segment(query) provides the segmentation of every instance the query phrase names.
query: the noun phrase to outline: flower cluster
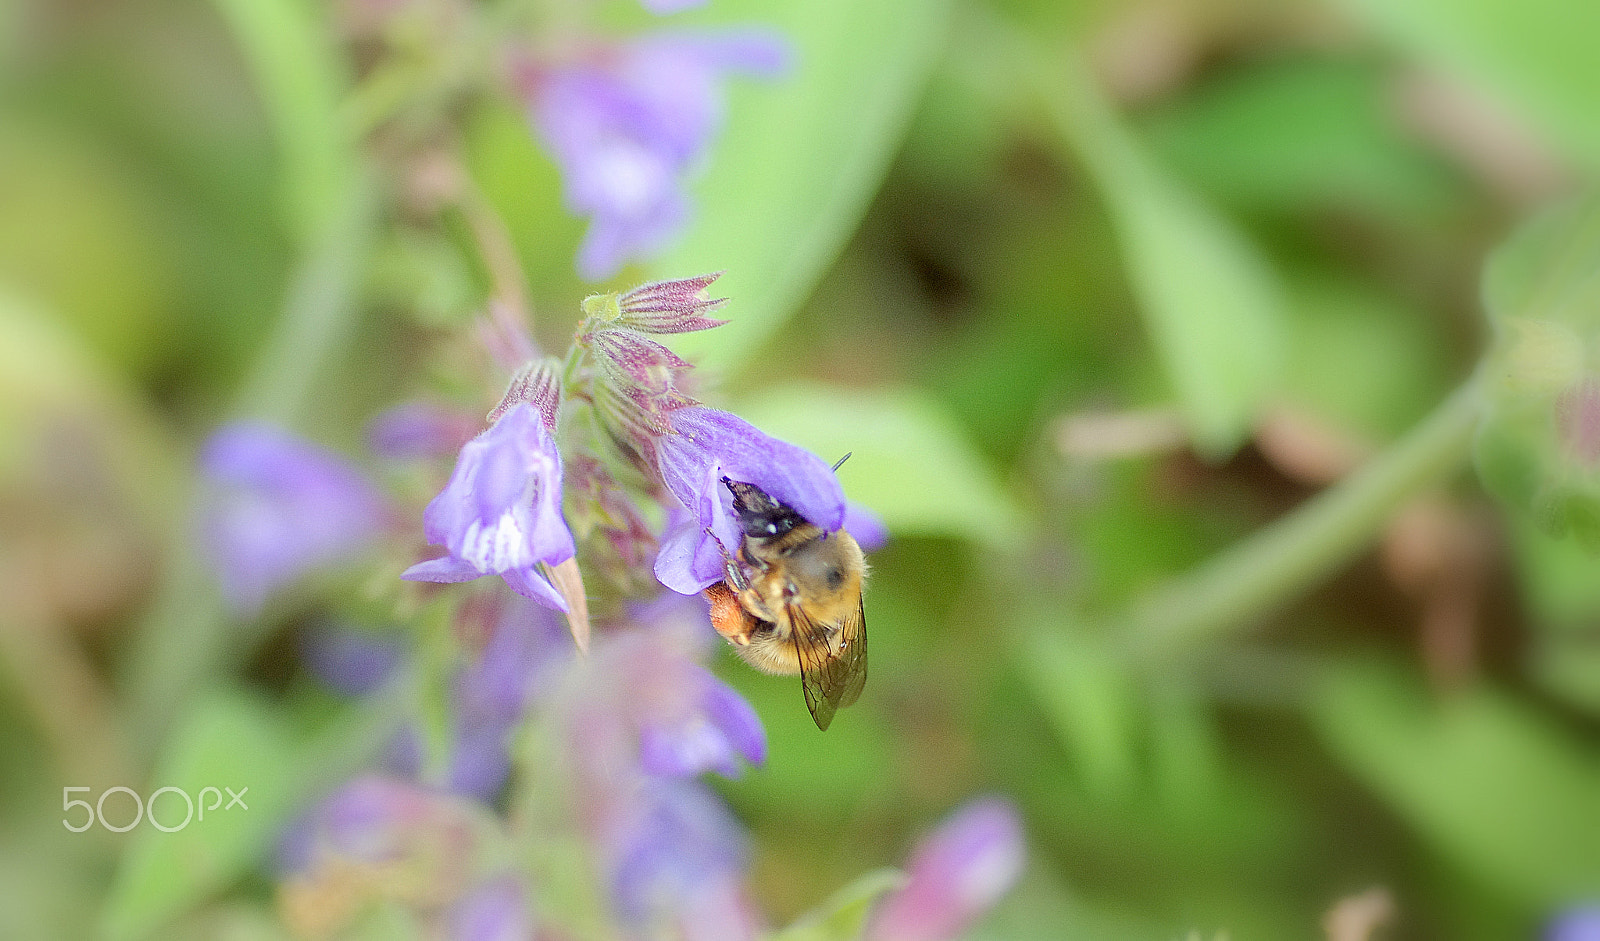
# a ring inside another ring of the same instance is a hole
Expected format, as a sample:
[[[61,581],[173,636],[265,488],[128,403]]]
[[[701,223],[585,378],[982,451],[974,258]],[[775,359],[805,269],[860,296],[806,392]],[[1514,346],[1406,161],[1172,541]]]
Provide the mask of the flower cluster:
[[[882,525],[847,502],[833,466],[695,398],[692,367],[657,338],[720,326],[711,275],[591,297],[565,357],[547,358],[503,320],[485,333],[509,372],[505,390],[481,431],[462,442],[452,471],[430,461],[467,433],[458,414],[438,407],[404,406],[373,424],[374,450],[434,472],[443,485],[422,513],[422,536],[442,554],[399,543],[390,552],[409,552],[408,582],[458,583],[499,576],[456,594],[449,671],[430,678],[449,716],[416,705],[377,772],[346,785],[297,826],[288,839],[279,903],[286,922],[304,937],[328,937],[354,930],[376,909],[399,911],[421,934],[443,937],[665,937],[743,941],[769,933],[747,891],[748,835],[702,776],[734,777],[767,759],[767,735],[753,707],[703,663],[716,638],[701,590],[725,577],[724,553],[741,542],[725,477],[754,484],[828,532],[855,526],[871,545]],[[1013,882],[1021,862],[1020,833],[1009,805],[990,801],[963,811],[916,854],[907,884],[867,927],[871,939],[951,938]],[[297,526],[335,549],[347,544],[320,534],[381,517],[376,491],[333,459],[295,444],[265,462],[253,495],[263,558],[293,558]],[[304,637],[309,664],[334,689],[359,697],[430,667],[404,664],[411,646],[370,630],[345,630],[328,623]],[[613,589],[597,594],[594,642],[588,646],[588,599],[579,564]],[[212,447],[214,471],[240,465],[239,444],[225,435]],[[594,884],[575,891],[572,873],[591,874]],[[294,573],[279,566],[268,588]]]

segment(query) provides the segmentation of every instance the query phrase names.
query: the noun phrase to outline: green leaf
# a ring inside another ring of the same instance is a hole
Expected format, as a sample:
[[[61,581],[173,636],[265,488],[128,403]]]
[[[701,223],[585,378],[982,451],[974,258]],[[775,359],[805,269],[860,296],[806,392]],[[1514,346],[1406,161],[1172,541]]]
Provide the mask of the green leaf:
[[[1575,330],[1600,326],[1600,195],[1561,204],[1527,222],[1493,252],[1484,268],[1483,301],[1492,318],[1503,328],[1512,323],[1559,323]]]
[[[1600,617],[1600,582],[1595,556],[1573,540],[1557,539],[1540,530],[1527,518],[1516,519],[1510,535],[1518,585],[1525,604],[1542,632],[1584,635]]]
[[[1029,640],[1016,648],[1019,667],[1081,775],[1085,789],[1100,798],[1123,797],[1139,783],[1139,757],[1145,724],[1139,706],[1140,692],[1125,665],[1092,638],[1055,626],[1040,626],[1028,632]]]
[[[734,85],[729,120],[715,150],[709,172],[696,186],[696,221],[683,242],[648,268],[654,277],[681,277],[713,271],[727,272],[715,288],[731,299],[732,323],[711,333],[686,335],[673,343],[677,350],[720,372],[732,371],[794,312],[855,228],[886,170],[945,37],[951,0],[812,0],[798,4],[718,3],[717,17],[730,21],[772,24],[796,46],[796,66],[792,73],[769,84],[745,82]]]
[[[133,832],[118,867],[104,915],[105,934],[112,939],[147,938],[179,913],[233,882],[268,851],[301,795],[291,741],[277,716],[262,704],[237,693],[220,693],[200,703],[175,732],[145,791],[139,795],[147,802],[161,788],[176,787],[195,802],[195,817],[186,825],[169,833],[155,827],[148,815]],[[175,829],[183,818],[184,800],[169,791],[154,801],[157,822]],[[227,807],[226,791],[221,791],[221,806],[212,809],[212,794],[200,795],[205,788],[230,788],[242,794],[245,807]]]
[[[1594,54],[1594,37],[1600,34],[1600,6],[1588,0],[1426,0],[1343,0],[1343,5],[1410,52],[1441,65],[1512,106],[1538,124],[1573,156],[1594,166],[1600,164],[1600,57]]]
[[[799,384],[774,389],[740,403],[737,412],[766,432],[808,448],[831,461],[851,452],[852,456],[839,472],[849,497],[877,513],[896,534],[959,536],[989,545],[1005,544],[1025,530],[1025,518],[961,431],[932,401],[915,391],[844,391],[823,386]]]
[[[328,8],[295,0],[215,0],[249,59],[262,101],[274,125],[281,154],[287,210],[294,230],[303,236],[320,229],[332,208],[342,204],[337,195],[347,189],[353,172],[353,143],[337,110],[347,85],[348,70],[338,53],[332,25],[319,19]]]
[[[1414,681],[1389,668],[1361,664],[1332,671],[1311,698],[1311,718],[1339,760],[1454,863],[1523,905],[1543,910],[1600,893],[1600,803],[1600,769],[1591,750],[1567,737],[1551,722],[1486,685],[1436,701]]]
[[[769,941],[853,941],[861,937],[867,919],[877,898],[904,885],[906,878],[898,870],[884,868],[867,873],[836,893],[815,910],[801,917],[788,927],[771,936]]]
[[[1081,157],[1106,201],[1117,230],[1132,286],[1197,449],[1216,460],[1226,456],[1245,438],[1264,399],[1275,390],[1283,353],[1283,291],[1269,262],[1234,224],[1169,175],[1114,113],[1085,69],[1074,68],[1063,82],[1051,61],[1041,78],[1056,124]]]
[[[1353,209],[1397,225],[1439,219],[1465,195],[1444,166],[1395,120],[1391,77],[1374,62],[1278,58],[1232,71],[1189,94],[1152,124],[1151,140],[1176,169],[1227,204],[1278,214],[1301,213],[1335,207],[1347,212]]]

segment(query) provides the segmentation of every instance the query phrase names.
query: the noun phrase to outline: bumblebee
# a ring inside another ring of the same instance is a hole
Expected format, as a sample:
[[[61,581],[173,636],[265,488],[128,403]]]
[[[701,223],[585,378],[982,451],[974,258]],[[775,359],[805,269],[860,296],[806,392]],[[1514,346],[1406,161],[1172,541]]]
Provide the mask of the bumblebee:
[[[858,543],[844,530],[828,533],[755,485],[722,477],[720,482],[730,490],[742,538],[735,557],[723,549],[727,573],[725,580],[706,589],[713,625],[744,660],[763,672],[801,676],[804,699],[818,729],[827,730],[837,709],[858,700],[868,675],[863,593],[867,565]]]

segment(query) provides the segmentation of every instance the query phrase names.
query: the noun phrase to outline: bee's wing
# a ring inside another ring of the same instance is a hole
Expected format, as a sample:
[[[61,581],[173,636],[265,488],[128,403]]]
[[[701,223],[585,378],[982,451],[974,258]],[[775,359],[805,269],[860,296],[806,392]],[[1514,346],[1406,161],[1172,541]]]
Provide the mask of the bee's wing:
[[[787,609],[797,656],[801,670],[802,684],[806,704],[818,728],[825,731],[839,707],[852,705],[860,696],[867,677],[867,656],[864,609],[860,606],[838,626],[842,636],[842,650],[835,656],[829,647],[827,629],[810,618],[799,606],[790,604]]]

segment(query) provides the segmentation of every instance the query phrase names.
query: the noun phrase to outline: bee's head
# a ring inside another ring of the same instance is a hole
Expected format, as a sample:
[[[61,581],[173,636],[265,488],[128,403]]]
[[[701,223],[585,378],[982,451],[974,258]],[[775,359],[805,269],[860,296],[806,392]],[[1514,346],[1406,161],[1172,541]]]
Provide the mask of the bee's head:
[[[764,490],[753,484],[732,480],[725,476],[720,479],[733,496],[733,507],[743,533],[748,537],[756,539],[771,538],[784,535],[807,521],[791,508],[767,494]]]

